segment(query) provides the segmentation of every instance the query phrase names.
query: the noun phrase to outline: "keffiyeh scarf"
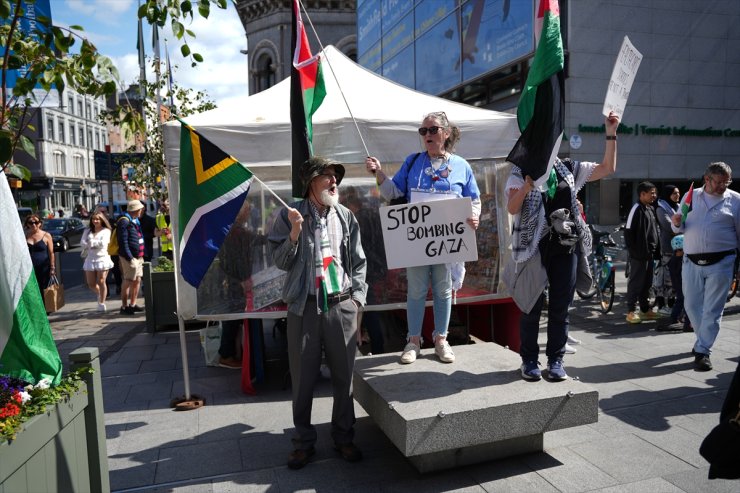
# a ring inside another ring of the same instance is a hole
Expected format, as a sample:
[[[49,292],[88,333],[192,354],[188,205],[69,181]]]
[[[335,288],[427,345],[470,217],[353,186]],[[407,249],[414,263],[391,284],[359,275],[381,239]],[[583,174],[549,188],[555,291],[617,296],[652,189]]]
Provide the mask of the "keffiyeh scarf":
[[[334,252],[340,252],[342,233],[341,225],[333,209],[329,208],[324,214],[320,214],[317,208],[311,203],[315,227],[314,234],[315,270],[315,291],[317,303],[317,313],[320,314],[328,311],[328,296],[343,292],[345,273]]]

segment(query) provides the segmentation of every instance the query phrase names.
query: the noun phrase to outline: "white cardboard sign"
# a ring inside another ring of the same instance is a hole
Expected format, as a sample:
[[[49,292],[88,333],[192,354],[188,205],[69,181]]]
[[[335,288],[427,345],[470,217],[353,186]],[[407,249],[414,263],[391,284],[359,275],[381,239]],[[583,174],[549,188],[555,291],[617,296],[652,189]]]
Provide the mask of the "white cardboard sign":
[[[604,116],[608,116],[612,111],[622,119],[631,88],[643,57],[643,55],[636,49],[627,36],[625,36],[614,66],[612,74],[609,83],[602,112]]]
[[[467,218],[472,217],[472,206],[470,197],[380,207],[379,211],[388,268],[393,269],[417,266],[470,261],[476,261],[478,257],[475,231],[467,222]]]

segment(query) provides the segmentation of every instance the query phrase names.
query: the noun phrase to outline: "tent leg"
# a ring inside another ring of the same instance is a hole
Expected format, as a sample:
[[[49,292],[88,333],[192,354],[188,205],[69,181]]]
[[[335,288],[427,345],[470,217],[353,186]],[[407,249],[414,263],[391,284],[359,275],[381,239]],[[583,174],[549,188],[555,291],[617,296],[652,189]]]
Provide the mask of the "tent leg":
[[[183,369],[183,374],[185,393],[185,397],[176,397],[171,401],[170,406],[174,408],[178,411],[192,410],[197,409],[205,405],[205,399],[195,395],[191,395],[190,391],[189,372],[189,365],[187,351],[187,346],[184,321],[182,317],[178,315],[179,334]]]

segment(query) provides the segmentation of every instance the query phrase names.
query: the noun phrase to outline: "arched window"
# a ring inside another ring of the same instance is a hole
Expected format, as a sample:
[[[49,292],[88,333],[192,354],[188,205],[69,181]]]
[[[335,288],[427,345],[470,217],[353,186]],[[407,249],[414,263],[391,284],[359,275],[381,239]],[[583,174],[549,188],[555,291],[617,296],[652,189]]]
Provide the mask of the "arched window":
[[[254,75],[255,92],[260,92],[271,87],[275,84],[276,76],[276,65],[272,57],[268,53],[263,53],[257,58],[256,69]]]
[[[53,155],[54,161],[54,171],[55,175],[60,176],[64,176],[67,174],[66,171],[65,154],[60,151],[54,151]]]

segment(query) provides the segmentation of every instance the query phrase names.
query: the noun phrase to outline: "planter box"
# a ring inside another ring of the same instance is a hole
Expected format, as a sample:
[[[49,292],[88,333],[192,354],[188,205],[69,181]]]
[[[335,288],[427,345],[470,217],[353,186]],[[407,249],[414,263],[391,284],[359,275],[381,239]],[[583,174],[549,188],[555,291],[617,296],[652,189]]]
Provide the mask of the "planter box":
[[[158,272],[152,271],[151,263],[146,262],[144,265],[143,286],[145,297],[145,308],[147,331],[154,333],[159,327],[167,325],[178,325],[178,320],[176,315],[177,307],[175,281],[174,271]]]
[[[95,372],[85,376],[85,381],[78,392],[71,396],[69,400],[48,408],[46,413],[34,417],[24,422],[14,441],[0,443],[0,493],[48,491],[71,492],[110,491],[105,443],[104,418],[102,403],[102,389],[97,348],[83,348],[75,351],[69,356],[77,366],[91,366]]]

